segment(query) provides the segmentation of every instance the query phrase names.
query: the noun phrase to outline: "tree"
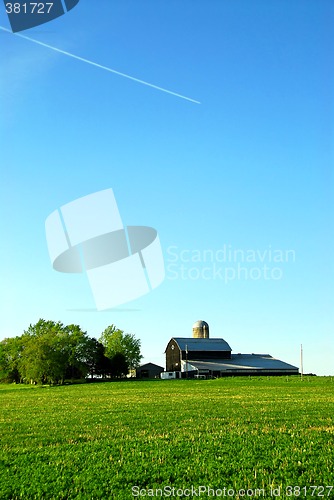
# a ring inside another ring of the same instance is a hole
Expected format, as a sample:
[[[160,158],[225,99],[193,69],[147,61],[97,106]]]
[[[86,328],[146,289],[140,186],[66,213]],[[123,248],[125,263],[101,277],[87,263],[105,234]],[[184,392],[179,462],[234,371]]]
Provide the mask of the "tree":
[[[125,377],[128,373],[129,371],[129,367],[125,357],[122,353],[116,353],[111,359],[111,373],[110,373],[112,377],[117,378]]]
[[[24,347],[25,342],[23,336],[19,337],[18,336],[13,338],[6,338],[0,342],[0,381],[5,382],[20,382],[22,378],[19,371],[19,364],[22,354]]]
[[[117,329],[114,325],[109,325],[103,332],[99,340],[105,346],[105,355],[111,359],[117,354],[121,354],[124,356],[129,369],[131,370],[139,366],[142,356],[140,351],[141,347],[141,343],[139,339],[136,339],[133,334],[126,334],[121,330]]]
[[[112,325],[105,330],[101,336],[101,341],[91,338],[77,325],[72,324],[66,326],[62,323],[41,319],[35,324],[30,324],[26,331],[19,337],[5,339],[0,342],[0,381],[51,384],[63,383],[66,378],[74,379],[97,375],[120,377],[126,375],[130,368],[136,367],[139,363],[141,358],[140,349],[140,341],[130,334],[126,334]]]
[[[64,381],[66,370],[69,363],[68,339],[66,333],[64,325],[60,322],[46,321],[41,319],[34,325],[30,325],[21,338],[24,345],[19,362],[19,370],[22,378],[26,381],[45,384],[48,383],[58,383]]]
[[[105,356],[105,349],[102,343],[101,343],[94,338],[89,338],[84,348],[83,356],[85,359],[85,363],[87,368],[87,372],[92,378],[96,375],[106,376],[111,374],[111,360]]]
[[[39,337],[32,336],[26,346],[20,360],[19,367],[22,378],[28,381],[44,384],[49,383],[53,384],[63,382],[68,360],[63,348],[63,342],[52,331]]]
[[[89,370],[86,360],[86,351],[90,340],[85,332],[82,331],[78,325],[72,325],[64,326],[61,322],[47,321],[41,319],[34,325],[30,325],[21,338],[24,346],[22,350],[18,365],[21,378],[27,381],[42,383],[63,383],[65,378],[80,378],[85,377]]]
[[[63,328],[63,337],[64,337],[68,360],[66,372],[66,378],[84,378],[90,371],[90,364],[92,356],[91,350],[93,346],[92,339],[88,337],[87,333],[82,331],[78,325],[71,324]]]

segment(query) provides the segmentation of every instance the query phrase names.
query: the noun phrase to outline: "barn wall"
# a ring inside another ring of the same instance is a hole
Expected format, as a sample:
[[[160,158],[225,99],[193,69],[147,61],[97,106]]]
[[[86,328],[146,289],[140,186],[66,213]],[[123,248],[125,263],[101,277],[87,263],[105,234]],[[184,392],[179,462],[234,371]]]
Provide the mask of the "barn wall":
[[[188,354],[187,355],[185,351],[182,351],[182,359],[184,360],[188,359],[197,360],[206,360],[213,359],[217,360],[224,359],[231,359],[231,351],[192,351],[188,350]]]
[[[166,351],[166,371],[180,371],[181,369],[181,355],[180,350],[176,342],[172,339],[171,339],[167,346]]]

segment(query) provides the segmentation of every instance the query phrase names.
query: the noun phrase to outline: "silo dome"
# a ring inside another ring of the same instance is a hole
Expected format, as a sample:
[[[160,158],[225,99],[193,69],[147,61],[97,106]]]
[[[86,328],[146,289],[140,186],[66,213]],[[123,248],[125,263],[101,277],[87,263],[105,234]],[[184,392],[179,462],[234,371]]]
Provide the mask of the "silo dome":
[[[192,328],[193,332],[193,338],[209,338],[209,324],[202,320],[199,320],[194,323]]]

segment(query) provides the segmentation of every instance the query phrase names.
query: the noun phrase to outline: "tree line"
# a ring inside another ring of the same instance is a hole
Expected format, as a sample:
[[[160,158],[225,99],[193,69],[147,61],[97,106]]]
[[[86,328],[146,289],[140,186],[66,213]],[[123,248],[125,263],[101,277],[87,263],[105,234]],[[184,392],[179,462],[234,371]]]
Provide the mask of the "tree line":
[[[62,384],[66,380],[80,379],[90,377],[118,378],[126,376],[129,372],[139,366],[142,356],[140,351],[142,343],[132,334],[125,333],[112,325],[108,326],[102,333],[99,339],[92,338],[77,325],[72,324],[66,326],[62,323],[40,319],[36,324],[32,325],[20,336],[5,339],[0,342],[0,382],[32,383],[45,384]]]

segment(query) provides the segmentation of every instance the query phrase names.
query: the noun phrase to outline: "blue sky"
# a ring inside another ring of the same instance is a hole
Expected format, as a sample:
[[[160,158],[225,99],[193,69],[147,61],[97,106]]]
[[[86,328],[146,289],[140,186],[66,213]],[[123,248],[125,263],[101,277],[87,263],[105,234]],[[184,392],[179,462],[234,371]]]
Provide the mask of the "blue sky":
[[[191,336],[192,323],[201,318],[209,323],[211,336],[226,338],[234,352],[262,352],[299,366],[300,343],[304,349],[304,370],[322,375],[334,375],[333,322],[333,18],[332,1],[203,0],[122,2],[81,0],[67,15],[21,34],[201,102],[197,104],[121,77],[36,44],[4,31],[0,31],[1,167],[1,309],[0,338],[17,335],[40,318],[78,324],[92,336],[97,336],[111,323],[141,339],[144,360],[164,365],[164,349],[171,336]],[[166,278],[156,290],[115,310],[93,311],[94,301],[85,275],[56,273],[52,268],[47,249],[44,225],[47,216],[65,203],[106,188],[113,189],[124,224],[153,226],[158,231],[165,258]],[[219,263],[224,249],[238,250],[236,259]],[[9,29],[4,7],[0,7],[0,25]],[[248,250],[257,256],[253,262],[241,262]],[[269,251],[283,255],[280,262],[269,261]],[[214,258],[204,260],[204,250]],[[285,258],[287,249],[295,258]],[[262,266],[268,266],[266,279]]]

